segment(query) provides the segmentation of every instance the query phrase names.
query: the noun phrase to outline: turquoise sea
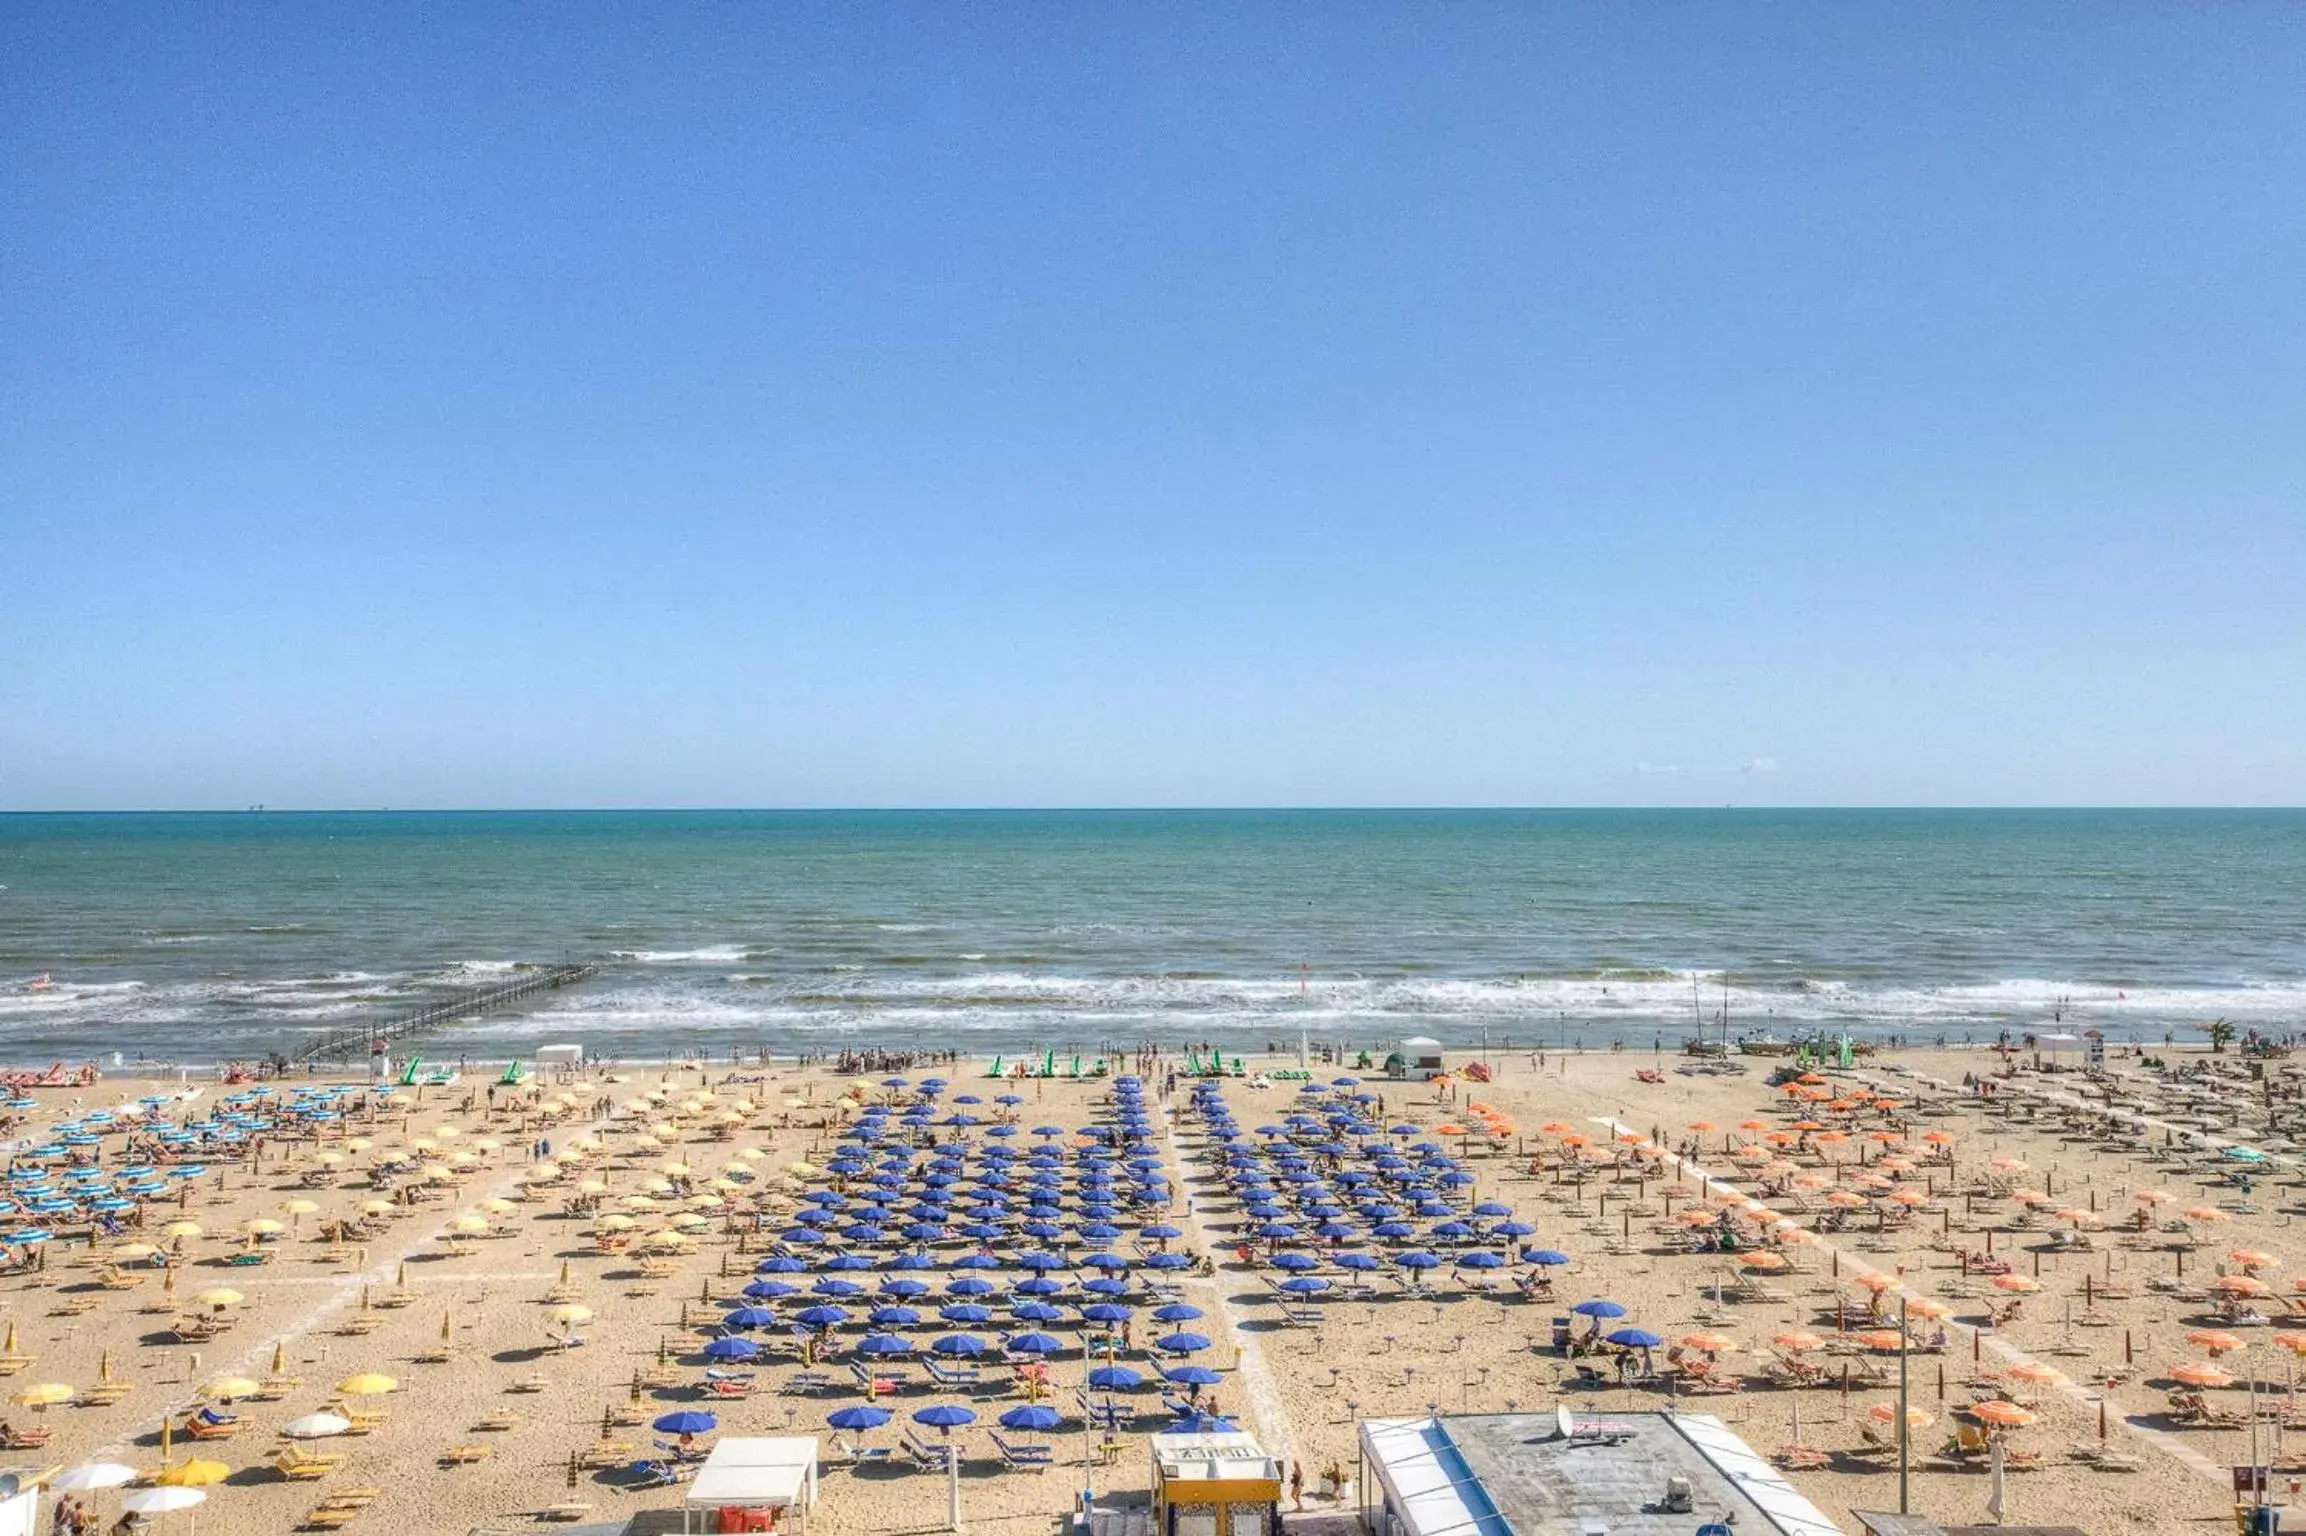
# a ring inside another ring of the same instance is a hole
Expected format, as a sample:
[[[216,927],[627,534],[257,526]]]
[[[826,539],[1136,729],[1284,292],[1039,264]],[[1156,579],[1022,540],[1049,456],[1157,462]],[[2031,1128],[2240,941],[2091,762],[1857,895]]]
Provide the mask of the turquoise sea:
[[[936,1043],[985,1052],[1145,1039],[1384,1041],[1419,1032],[1454,1041],[1681,1037],[1727,1004],[1732,1030],[1838,1028],[1958,1039],[2065,1022],[2149,1037],[2215,1016],[2282,1030],[2306,1021],[2306,812],[1504,811],[1101,812],[623,813],[0,815],[0,1056],[17,1062],[120,1052],[202,1061],[250,1054],[374,1018],[531,961],[597,959],[603,975],[531,1012],[493,1015],[439,1036],[431,1053],[499,1057],[564,1038],[626,1059],[710,1051]]]

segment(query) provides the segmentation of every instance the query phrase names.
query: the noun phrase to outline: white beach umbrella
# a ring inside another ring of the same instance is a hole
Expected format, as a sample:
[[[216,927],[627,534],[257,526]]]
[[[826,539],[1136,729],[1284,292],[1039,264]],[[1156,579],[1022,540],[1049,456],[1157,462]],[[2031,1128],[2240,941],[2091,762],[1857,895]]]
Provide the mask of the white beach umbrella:
[[[122,1486],[134,1480],[138,1475],[136,1469],[120,1463],[94,1462],[70,1469],[50,1480],[49,1487],[58,1492],[92,1492]]]
[[[193,1508],[206,1501],[207,1494],[199,1488],[172,1486],[160,1486],[134,1491],[122,1497],[122,1508],[131,1513],[147,1515],[165,1514]]]
[[[349,1419],[332,1413],[318,1412],[292,1419],[280,1427],[280,1434],[293,1439],[313,1439],[326,1438],[342,1434],[351,1427]]]

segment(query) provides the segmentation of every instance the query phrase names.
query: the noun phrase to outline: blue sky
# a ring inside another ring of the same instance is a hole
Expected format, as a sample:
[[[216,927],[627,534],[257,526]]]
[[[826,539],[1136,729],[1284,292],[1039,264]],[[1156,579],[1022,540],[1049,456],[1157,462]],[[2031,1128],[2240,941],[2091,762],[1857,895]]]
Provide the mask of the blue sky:
[[[2228,7],[385,7],[11,6],[0,20],[0,807],[483,805],[2300,803],[2306,795],[2306,10]]]

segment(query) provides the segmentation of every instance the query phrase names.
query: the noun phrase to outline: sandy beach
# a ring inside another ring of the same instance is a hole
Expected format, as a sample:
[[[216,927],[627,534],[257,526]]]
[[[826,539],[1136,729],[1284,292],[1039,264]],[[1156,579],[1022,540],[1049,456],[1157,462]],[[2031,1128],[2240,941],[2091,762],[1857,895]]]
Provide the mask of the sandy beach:
[[[2258,1380],[2264,1460],[2298,1462],[2281,1444],[2293,1354],[2274,1340],[2302,1247],[2285,1209],[2292,1187],[2262,1170],[2246,1196],[2218,1148],[2177,1149],[2154,1123],[2116,1141],[2072,1105],[2081,1075],[2019,1073],[1990,1100],[1960,1091],[1961,1077],[1997,1066],[1987,1052],[1868,1058],[1797,1096],[1765,1084],[1762,1060],[1740,1076],[1682,1075],[1681,1059],[1630,1052],[1492,1058],[1492,1081],[1352,1085],[1402,1146],[1439,1145],[1471,1179],[1450,1190],[1459,1214],[1503,1209],[1531,1232],[1436,1244],[1428,1215],[1403,1242],[1268,1241],[1225,1179],[1204,1092],[1157,1061],[1145,1091],[1175,1202],[1130,1215],[1183,1233],[1151,1245],[1131,1231],[1110,1246],[1210,1255],[1214,1272],[1164,1271],[1210,1346],[1189,1358],[1218,1376],[1203,1398],[1303,1470],[1307,1509],[1322,1509],[1331,1467],[1351,1480],[1357,1417],[1572,1404],[1582,1414],[1679,1404],[1722,1415],[1833,1517],[1897,1504],[1894,1434],[1873,1411],[1894,1397],[1897,1300],[1923,1345],[1909,1356],[1914,1509],[1946,1519],[1982,1519],[1989,1481],[1979,1455],[1944,1456],[1964,1402],[2015,1402],[2006,1519],[2067,1519],[2093,1530],[2176,1530],[2230,1519],[2227,1469],[2251,1449],[2244,1387],[2204,1389],[2214,1428],[2171,1418],[2174,1366]],[[787,1069],[750,1080],[630,1069],[618,1081],[406,1090],[380,1105],[349,1084],[342,1118],[187,1152],[134,1229],[94,1239],[67,1223],[0,1286],[10,1429],[42,1439],[7,1456],[27,1473],[115,1460],[150,1475],[195,1455],[227,1469],[196,1514],[203,1531],[289,1530],[335,1499],[350,1529],[544,1528],[543,1514],[603,1521],[678,1502],[678,1487],[631,1488],[665,1412],[710,1410],[722,1432],[821,1434],[828,1470],[813,1526],[830,1532],[940,1529],[944,1478],[893,1464],[844,1467],[838,1443],[892,1446],[917,1408],[963,1404],[963,1515],[973,1528],[1047,1530],[1082,1494],[1121,1499],[1146,1484],[1142,1435],[1167,1421],[1153,1383],[1125,1397],[1139,1415],[1112,1437],[1088,1432],[1074,1390],[1098,1364],[1157,1371],[1147,1347],[1168,1325],[1132,1317],[1127,1342],[1085,1351],[1078,1317],[1048,1324],[1061,1346],[1037,1373],[988,1362],[974,1387],[939,1388],[913,1368],[898,1391],[869,1397],[849,1372],[861,1314],[818,1350],[825,1391],[779,1391],[808,1365],[768,1330],[749,1396],[704,1399],[705,1348],[807,1200],[862,1102],[911,1103],[916,1090]],[[988,1146],[994,1126],[1075,1130],[1112,1113],[1108,1083],[1033,1080],[993,1085],[963,1061],[946,1095],[1019,1097],[960,1131],[962,1145]],[[1598,1298],[1658,1338],[1649,1375],[1621,1383],[1614,1355],[1557,1355],[1553,1321]],[[33,1090],[23,1144],[68,1121],[98,1168],[138,1167],[119,1132],[87,1143],[87,1112],[143,1098],[150,1084]],[[1212,1090],[1246,1134],[1321,1098],[1255,1058]],[[1060,1411],[1046,1471],[1004,1468],[989,1440],[996,1416],[1035,1397]],[[277,1469],[284,1424],[347,1408],[363,1431],[292,1443],[338,1462],[308,1481]],[[1750,1193],[1808,1237],[1740,1218],[1736,1251],[1698,1251],[1691,1211],[1745,1211]],[[825,1416],[871,1402],[897,1412],[884,1430],[839,1436]],[[1558,1250],[1550,1299],[1522,1294],[1522,1250]],[[184,1424],[203,1401],[234,1420],[225,1437],[188,1444]],[[207,1117],[237,1090],[211,1083],[165,1118]],[[362,1397],[339,1389],[361,1375],[391,1377],[393,1390]],[[1411,1272],[1395,1261],[1411,1248],[1437,1251],[1440,1266]],[[203,1313],[224,1325],[208,1339],[171,1331]],[[1061,1312],[1078,1310],[1077,1275],[1059,1275]],[[995,1342],[1023,1325],[999,1317],[974,1331]],[[1515,1261],[1485,1270],[1458,1259],[1490,1250]],[[88,1495],[108,1525],[120,1494]]]

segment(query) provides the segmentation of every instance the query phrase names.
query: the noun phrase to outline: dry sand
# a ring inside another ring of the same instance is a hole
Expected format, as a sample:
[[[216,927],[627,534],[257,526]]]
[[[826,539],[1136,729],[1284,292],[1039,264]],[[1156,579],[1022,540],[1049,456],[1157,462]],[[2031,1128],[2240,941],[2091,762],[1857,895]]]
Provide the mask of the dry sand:
[[[536,1510],[574,1500],[601,1520],[678,1502],[675,1491],[626,1492],[618,1469],[569,1471],[610,1417],[613,1437],[646,1449],[648,1417],[694,1402],[695,1366],[676,1364],[748,1277],[761,1244],[715,1227],[652,1278],[629,1256],[599,1253],[587,1219],[563,1212],[571,1183],[522,1191],[530,1140],[603,1131],[604,1151],[568,1172],[605,1180],[613,1202],[681,1160],[703,1180],[735,1165],[762,1175],[731,1195],[739,1208],[830,1146],[826,1107],[847,1083],[820,1073],[730,1084],[696,1074],[635,1073],[601,1091],[620,1106],[659,1086],[673,1090],[657,1109],[594,1122],[583,1109],[541,1122],[532,1095],[487,1109],[476,1084],[426,1092],[410,1112],[351,1127],[387,1152],[448,1122],[464,1133],[443,1148],[500,1140],[452,1185],[350,1248],[319,1240],[316,1228],[372,1196],[358,1155],[330,1188],[305,1188],[316,1148],[274,1143],[258,1169],[234,1164],[196,1182],[185,1214],[203,1225],[170,1297],[158,1273],[123,1291],[97,1285],[99,1249],[55,1243],[43,1272],[0,1279],[0,1311],[29,1361],[4,1384],[96,1384],[103,1358],[129,1390],[111,1406],[9,1407],[11,1422],[52,1431],[49,1447],[8,1457],[31,1470],[105,1458],[156,1469],[159,1428],[219,1375],[269,1376],[277,1350],[298,1386],[240,1405],[240,1434],[196,1449],[233,1469],[199,1512],[200,1529],[224,1534],[284,1531],[339,1486],[380,1490],[349,1528],[441,1532],[531,1525]],[[2009,1478],[2008,1520],[2068,1520],[2092,1531],[2187,1529],[2231,1519],[2225,1465],[2247,1457],[2247,1433],[2167,1428],[2163,1370],[2203,1353],[2180,1339],[2207,1308],[2148,1286],[2178,1263],[2161,1231],[2137,1248],[2102,1230],[2088,1253],[2046,1252],[2048,1223],[1996,1232],[1995,1248],[2044,1283],[2019,1319],[1973,1346],[1971,1323],[2006,1295],[1962,1277],[1950,1247],[1978,1248],[2021,1207],[1935,1195],[1902,1232],[1852,1231],[1795,1251],[1805,1268],[1769,1281],[1778,1299],[1712,1303],[1721,1256],[1682,1252],[1663,1195],[1692,1200],[1697,1174],[1651,1158],[1639,1185],[1602,1173],[1578,1189],[1530,1163],[1559,1149],[1541,1124],[1579,1125],[1606,1147],[1612,1120],[1675,1143],[1708,1120],[1700,1166],[1721,1175],[1741,1121],[1793,1118],[1756,1069],[1740,1078],[1678,1076],[1674,1059],[1633,1053],[1507,1058],[1490,1085],[1382,1085],[1388,1118],[1440,1124],[1476,1095],[1517,1123],[1515,1141],[1472,1153],[1477,1198],[1502,1200],[1572,1258],[1553,1303],[1463,1292],[1324,1302],[1319,1327],[1283,1328],[1262,1256],[1245,1266],[1231,1255],[1238,1213],[1218,1189],[1190,1116],[1172,1141],[1193,1206],[1174,1217],[1221,1251],[1215,1277],[1186,1281],[1187,1298],[1209,1310],[1221,1404],[1305,1469],[1309,1495],[1332,1460],[1352,1474],[1355,1417],[1575,1404],[1582,1413],[1663,1406],[1659,1388],[1565,1388],[1568,1366],[1547,1348],[1551,1320],[1583,1296],[1610,1296],[1668,1341],[1709,1322],[1739,1341],[1721,1362],[1748,1390],[1681,1401],[1724,1417],[1766,1454],[1801,1440],[1826,1462],[1790,1475],[1830,1516],[1897,1503],[1893,1459],[1859,1448],[1864,1414],[1889,1388],[1838,1389],[1841,1362],[1881,1361],[1836,1337],[1858,1268],[1881,1269],[1954,1308],[1951,1350],[1912,1358],[1912,1399],[1940,1420],[1915,1434],[1914,1509],[1946,1519],[1983,1519],[1987,1477],[1929,1462],[1952,1426],[1942,1408],[1985,1395],[2022,1398],[2040,1417],[2009,1440],[2044,1463]],[[2167,1188],[2183,1206],[2240,1204],[2238,1190],[2070,1132],[2063,1123],[1955,1097],[1911,1127],[1952,1132],[1955,1163],[1915,1175],[1940,1191],[1976,1186],[1993,1157],[2016,1157],[2065,1202],[2126,1214],[2139,1187]],[[1086,1436],[1058,1434],[1058,1465],[1046,1473],[1002,1472],[977,1430],[965,1430],[964,1515],[978,1529],[1047,1530],[1089,1482],[1101,1496],[1145,1486],[1139,1437],[1110,1465],[1082,1466]],[[346,1460],[326,1481],[290,1484],[269,1468],[279,1424],[331,1402],[333,1382],[365,1370],[399,1378],[375,1433],[316,1443]],[[829,1469],[813,1527],[830,1533],[940,1529],[945,1487],[929,1473]],[[2187,1264],[2197,1279],[2229,1248],[2266,1249],[2285,1265],[2269,1277],[2306,1273],[2306,1243],[2279,1208],[2296,1193],[2263,1185]],[[728,1433],[823,1433],[826,1412],[863,1397],[845,1391],[781,1397],[776,1365],[755,1397],[711,1404]],[[1827,1336],[1814,1357],[1838,1383],[1803,1391],[1760,1384],[1770,1336],[1796,1326]],[[196,1346],[157,1341],[188,1294],[221,1283],[246,1294],[225,1336]],[[300,1197],[320,1204],[258,1269],[222,1268],[242,1226]],[[1085,1123],[1101,1085],[1024,1084],[1026,1122]],[[41,1092],[43,1121],[147,1091],[134,1082]],[[593,1309],[581,1349],[545,1349],[554,1293]],[[2098,1398],[2107,1399],[2108,1448],[2138,1457],[2139,1471],[2104,1471],[2067,1459],[2068,1448],[2098,1444]],[[1245,1127],[1295,1092],[1232,1079],[1224,1092]],[[997,1368],[998,1386],[973,1400],[910,1389],[893,1406],[969,1400],[988,1424],[1016,1391]],[[448,1223],[494,1196],[515,1201],[483,1237],[451,1243]],[[2256,1327],[2243,1354],[2265,1382],[2283,1382],[2290,1357]],[[2058,1367],[2076,1386],[2007,1381],[2012,1355]],[[1993,1060],[1967,1053],[1904,1060],[1952,1080]],[[1060,1409],[1086,1363],[1074,1352],[1055,1363]],[[484,1445],[485,1459],[444,1468],[443,1452]],[[2084,1309],[2083,1274],[2116,1283]],[[1866,1079],[1910,1088],[1871,1065],[1836,1088]],[[1771,1201],[1808,1224],[1825,1209]],[[708,1080],[720,1098],[683,1114]],[[1863,1141],[1829,1149],[1854,1161]]]

